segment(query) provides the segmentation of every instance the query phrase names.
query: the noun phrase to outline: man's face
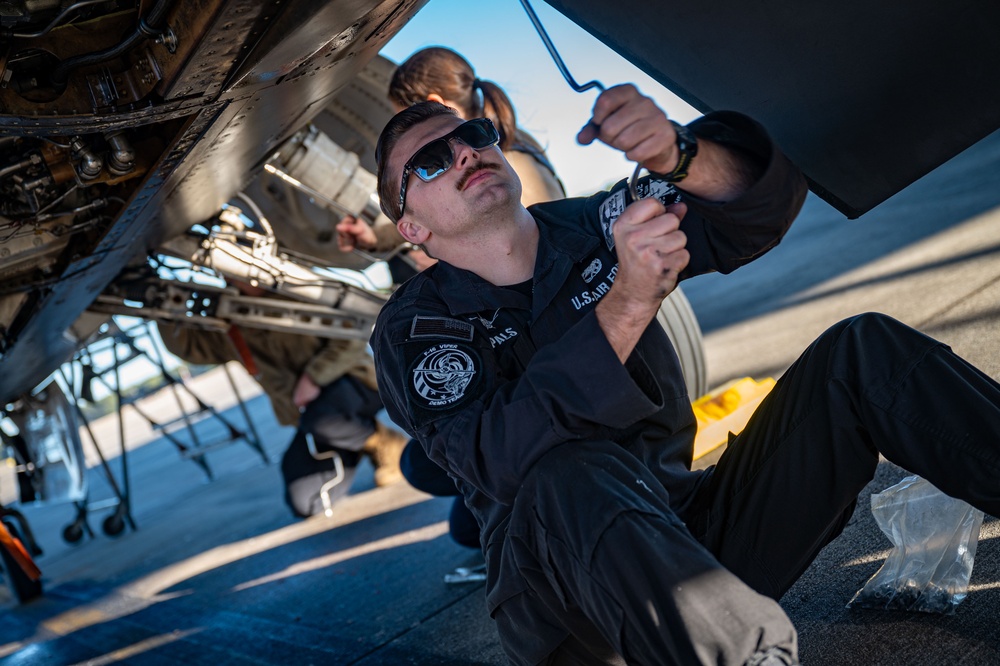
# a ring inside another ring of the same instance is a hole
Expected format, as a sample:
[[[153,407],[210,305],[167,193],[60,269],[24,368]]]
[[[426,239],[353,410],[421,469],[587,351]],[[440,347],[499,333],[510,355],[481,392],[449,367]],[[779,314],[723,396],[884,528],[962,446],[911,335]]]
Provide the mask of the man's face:
[[[425,243],[426,240],[411,238],[407,230],[414,226],[433,235],[447,237],[472,227],[486,215],[520,201],[520,182],[496,145],[476,151],[458,139],[450,142],[454,162],[450,168],[426,183],[414,174],[409,174],[406,189],[405,208],[399,222],[400,231],[412,242]],[[400,181],[405,165],[417,151],[430,142],[448,134],[465,121],[455,116],[441,114],[416,125],[403,135],[393,149],[387,172]]]

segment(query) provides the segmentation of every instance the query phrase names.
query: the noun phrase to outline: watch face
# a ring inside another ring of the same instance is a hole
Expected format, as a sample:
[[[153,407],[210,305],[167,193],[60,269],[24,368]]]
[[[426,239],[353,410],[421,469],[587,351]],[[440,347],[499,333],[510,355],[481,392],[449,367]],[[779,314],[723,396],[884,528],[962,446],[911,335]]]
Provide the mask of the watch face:
[[[695,136],[689,128],[674,122],[674,126],[677,137],[677,145],[680,151],[690,153],[692,158],[697,150],[697,141]]]
[[[697,140],[694,134],[690,129],[671,120],[675,130],[676,136],[676,143],[679,154],[678,162],[674,169],[668,174],[666,174],[664,179],[668,182],[674,183],[679,182],[687,176],[690,165],[697,152]]]

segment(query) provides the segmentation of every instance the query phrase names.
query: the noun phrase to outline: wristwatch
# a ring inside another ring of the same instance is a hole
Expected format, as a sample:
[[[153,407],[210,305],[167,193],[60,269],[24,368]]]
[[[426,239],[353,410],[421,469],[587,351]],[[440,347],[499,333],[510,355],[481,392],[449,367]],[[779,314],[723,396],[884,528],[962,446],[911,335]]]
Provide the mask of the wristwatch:
[[[677,183],[687,177],[691,163],[696,155],[698,147],[696,135],[688,128],[670,119],[670,121],[674,128],[676,136],[676,145],[678,149],[679,156],[677,164],[671,172],[663,174],[659,173],[653,173],[655,178],[671,183]]]

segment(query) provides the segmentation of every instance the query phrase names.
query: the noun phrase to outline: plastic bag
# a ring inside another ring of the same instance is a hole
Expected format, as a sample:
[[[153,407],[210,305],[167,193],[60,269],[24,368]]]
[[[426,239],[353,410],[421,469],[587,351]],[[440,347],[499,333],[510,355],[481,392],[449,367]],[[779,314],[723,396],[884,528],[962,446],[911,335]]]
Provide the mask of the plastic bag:
[[[966,596],[984,513],[963,501],[949,497],[921,477],[911,476],[871,498],[873,516],[881,529],[892,542],[893,547],[885,563],[852,598],[847,607],[918,611],[930,613],[952,614]]]

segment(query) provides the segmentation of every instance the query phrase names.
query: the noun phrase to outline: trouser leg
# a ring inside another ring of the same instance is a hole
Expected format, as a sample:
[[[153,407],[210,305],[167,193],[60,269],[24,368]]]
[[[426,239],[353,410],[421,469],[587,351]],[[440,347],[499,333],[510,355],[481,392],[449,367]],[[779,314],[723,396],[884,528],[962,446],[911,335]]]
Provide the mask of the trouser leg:
[[[838,535],[851,514],[858,494],[872,478],[881,454],[905,469],[925,478],[947,494],[964,499],[993,515],[1000,511],[1000,441],[1000,385],[951,352],[949,348],[884,315],[862,315],[837,324],[816,340],[784,375],[722,457],[703,491],[704,510],[688,522],[700,540],[731,570],[759,592],[777,599],[790,587],[825,545]]]
[[[364,447],[366,439],[375,431],[376,415],[383,405],[377,391],[372,390],[353,377],[343,376],[323,388],[317,398],[307,405],[300,419],[299,428],[313,435],[318,446],[360,452]]]
[[[303,517],[322,512],[324,508],[322,493],[326,492],[328,501],[332,503],[347,493],[353,480],[365,441],[375,432],[375,415],[382,406],[377,393],[353,378],[345,376],[324,387],[317,398],[308,405],[302,414],[296,434],[282,457],[281,470],[286,489],[286,501],[297,516]],[[338,475],[337,459],[343,474],[340,481],[331,487],[325,486]]]
[[[455,543],[472,548],[480,548],[479,529],[478,521],[466,505],[453,479],[438,465],[431,460],[417,440],[411,439],[404,448],[400,461],[400,468],[404,477],[414,488],[436,496],[456,496],[449,513],[449,532]]]
[[[400,460],[400,468],[405,478],[414,488],[435,496],[454,496],[460,494],[454,481],[443,468],[429,458],[423,448],[417,440],[410,439],[403,451]]]
[[[458,544],[465,547],[479,549],[481,548],[480,537],[480,526],[475,516],[466,504],[462,496],[458,496],[453,500],[449,515],[449,533],[452,539]]]
[[[758,594],[723,567],[689,532],[668,506],[667,493],[647,468],[616,444],[608,442],[569,442],[546,454],[533,466],[515,500],[504,557],[513,557],[530,591],[514,600],[508,610],[503,603],[495,612],[504,646],[514,663],[544,663],[569,632],[584,644],[599,631],[594,652],[610,644],[629,664],[743,664],[754,652],[778,645],[795,654],[796,631],[776,602]],[[525,624],[525,612],[546,639],[526,644],[512,630]]]

